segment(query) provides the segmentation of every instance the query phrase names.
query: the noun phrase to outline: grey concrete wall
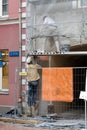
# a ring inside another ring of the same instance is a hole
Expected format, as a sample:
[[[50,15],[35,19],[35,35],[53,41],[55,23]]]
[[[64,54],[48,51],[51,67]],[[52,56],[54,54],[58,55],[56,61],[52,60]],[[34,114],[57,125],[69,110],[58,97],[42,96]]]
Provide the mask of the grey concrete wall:
[[[49,4],[35,5],[33,8],[32,6],[33,10],[31,17],[31,22],[27,24],[31,24],[29,25],[36,28],[36,29],[37,30],[33,29],[34,34],[41,35],[43,31],[45,35],[47,31],[43,29],[40,28],[42,28],[43,20],[43,16],[47,15],[51,17],[55,20],[57,27],[57,34],[60,36],[60,40],[61,44],[67,43],[71,45],[72,46],[83,44],[86,44],[87,42],[87,13],[87,8],[73,8],[72,3],[72,2],[63,1],[61,2],[56,2],[58,3],[52,2]],[[28,49],[30,50],[36,49],[40,51],[41,50],[43,49],[43,44],[46,44],[46,50],[49,51],[56,51],[55,44],[52,45],[52,47],[49,43],[49,41],[43,39],[47,39],[45,38],[37,38],[39,39],[34,39],[30,44],[28,41],[30,49],[29,47]],[[28,25],[27,31],[28,33],[30,29]],[[31,31],[27,36],[30,37],[30,36]]]

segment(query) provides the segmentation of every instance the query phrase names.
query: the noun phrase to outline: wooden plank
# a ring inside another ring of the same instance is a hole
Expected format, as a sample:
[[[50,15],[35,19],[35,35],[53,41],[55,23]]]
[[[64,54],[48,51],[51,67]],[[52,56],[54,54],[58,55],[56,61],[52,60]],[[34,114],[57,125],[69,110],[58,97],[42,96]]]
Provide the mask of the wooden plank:
[[[0,117],[0,121],[7,122],[13,122],[23,124],[38,124],[39,122],[35,120],[30,120],[26,119],[25,121],[25,119],[21,119],[11,118]]]

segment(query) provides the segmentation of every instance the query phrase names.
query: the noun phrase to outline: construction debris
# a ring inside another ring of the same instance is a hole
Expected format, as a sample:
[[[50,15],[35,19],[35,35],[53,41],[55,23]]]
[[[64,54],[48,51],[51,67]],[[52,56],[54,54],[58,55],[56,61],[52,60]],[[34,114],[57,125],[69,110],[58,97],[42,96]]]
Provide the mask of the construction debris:
[[[78,112],[80,112],[76,110],[75,112],[74,110],[74,113],[70,111],[71,112],[67,112],[59,114],[54,113],[52,114],[48,114],[43,116],[31,117],[23,117],[25,116],[21,117],[10,118],[8,117],[0,117],[0,121],[10,123],[16,123],[22,126],[36,128],[40,129],[39,128],[51,129],[54,130],[52,129],[63,130],[61,129],[66,130],[80,130],[85,128],[85,126],[84,113],[79,115],[78,117]]]

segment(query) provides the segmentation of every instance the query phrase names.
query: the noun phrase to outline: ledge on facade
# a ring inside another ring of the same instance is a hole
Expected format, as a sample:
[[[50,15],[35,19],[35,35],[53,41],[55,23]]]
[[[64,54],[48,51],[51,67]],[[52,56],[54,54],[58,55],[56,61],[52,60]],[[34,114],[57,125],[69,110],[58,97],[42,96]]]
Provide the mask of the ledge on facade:
[[[0,20],[8,20],[8,15],[4,16],[0,16]]]
[[[0,94],[9,94],[9,90],[7,89],[0,89]]]

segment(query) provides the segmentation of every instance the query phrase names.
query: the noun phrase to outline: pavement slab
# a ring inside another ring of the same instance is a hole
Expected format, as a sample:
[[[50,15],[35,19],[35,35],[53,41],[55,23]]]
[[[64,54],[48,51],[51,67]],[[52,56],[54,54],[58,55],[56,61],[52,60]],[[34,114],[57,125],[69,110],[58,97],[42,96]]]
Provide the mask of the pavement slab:
[[[82,130],[78,128],[79,129],[67,128],[64,129],[63,127],[63,129],[61,128],[57,129],[59,128],[56,129],[54,129],[46,128],[48,129],[44,128],[40,128],[30,127],[26,127],[21,125],[15,124],[6,123],[0,122],[0,130]]]
[[[4,123],[0,123],[0,130],[43,130],[43,128],[39,128],[31,127],[27,127],[15,124]],[[46,129],[44,130],[48,130],[50,129]]]

